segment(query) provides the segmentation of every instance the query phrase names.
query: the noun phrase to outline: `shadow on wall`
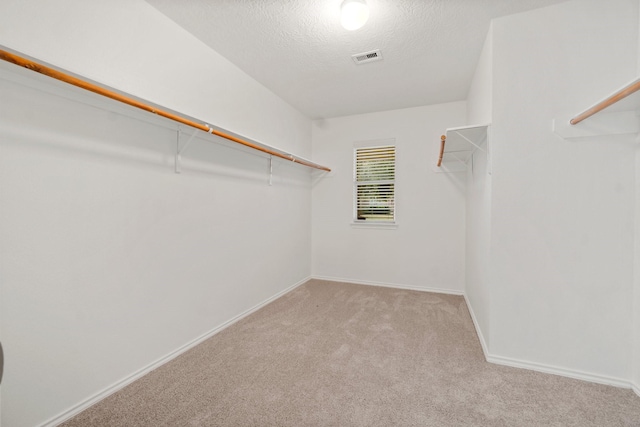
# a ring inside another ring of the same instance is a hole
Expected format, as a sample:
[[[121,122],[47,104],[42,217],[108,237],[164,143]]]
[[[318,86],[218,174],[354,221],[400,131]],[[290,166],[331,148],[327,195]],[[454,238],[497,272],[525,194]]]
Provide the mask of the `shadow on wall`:
[[[74,124],[72,116],[64,117],[53,126],[39,125],[25,125],[13,127],[0,127],[0,133],[3,137],[3,144],[31,145],[40,149],[55,151],[70,151],[126,164],[135,164],[138,168],[142,165],[156,170],[161,169],[174,174],[177,144],[177,131],[134,120],[114,113],[108,113],[108,123],[101,117],[95,117],[88,121],[103,122],[92,130],[79,129]],[[224,177],[269,183],[270,165],[268,156],[217,137],[198,131],[189,146],[181,155],[181,170],[185,173],[194,173],[218,177]],[[288,183],[297,183],[306,186],[308,182],[307,167],[275,158],[272,162],[274,183],[282,183],[285,177]],[[180,143],[183,147],[193,133],[182,132]],[[64,128],[73,129],[73,133],[67,132]],[[299,175],[299,179],[290,179]]]
[[[461,194],[466,194],[466,181],[467,171],[455,172],[446,172],[436,169],[440,169],[434,165],[434,172],[441,176],[446,180],[453,184],[455,189]],[[469,164],[473,161],[470,159]]]

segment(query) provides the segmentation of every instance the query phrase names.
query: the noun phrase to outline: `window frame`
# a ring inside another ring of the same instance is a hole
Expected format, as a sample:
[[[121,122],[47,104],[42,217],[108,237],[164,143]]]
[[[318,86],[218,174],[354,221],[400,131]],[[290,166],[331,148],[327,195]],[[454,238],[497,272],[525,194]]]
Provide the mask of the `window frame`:
[[[397,195],[398,167],[397,169],[398,148],[395,139],[386,139],[382,140],[361,141],[353,144],[353,174],[352,178],[353,182],[352,207],[353,205],[351,226],[359,228],[383,228],[392,229],[397,228],[398,224],[397,205]],[[358,219],[358,187],[364,185],[370,185],[377,182],[388,183],[393,183],[393,218],[389,220],[362,220]],[[383,147],[393,147],[394,151],[394,180],[365,181],[357,181],[357,162],[359,150],[380,148]]]

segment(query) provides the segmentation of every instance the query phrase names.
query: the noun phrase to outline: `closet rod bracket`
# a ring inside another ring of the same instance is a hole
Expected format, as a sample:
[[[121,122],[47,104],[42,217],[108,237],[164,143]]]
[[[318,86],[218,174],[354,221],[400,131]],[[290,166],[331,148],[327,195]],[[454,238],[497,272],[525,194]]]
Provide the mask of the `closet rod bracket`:
[[[175,160],[175,173],[181,173],[181,155],[186,149],[192,141],[196,134],[199,129],[194,129],[193,133],[187,141],[181,148],[180,143],[181,130],[178,127],[177,134],[177,142]]]

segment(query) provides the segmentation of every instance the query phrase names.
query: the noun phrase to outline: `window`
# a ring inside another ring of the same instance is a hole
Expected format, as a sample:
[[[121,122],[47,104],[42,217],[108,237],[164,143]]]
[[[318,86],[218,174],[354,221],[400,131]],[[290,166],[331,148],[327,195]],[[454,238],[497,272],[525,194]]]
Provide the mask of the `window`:
[[[382,146],[355,148],[354,153],[354,219],[355,223],[368,222],[393,223],[395,219],[395,145],[383,145]]]

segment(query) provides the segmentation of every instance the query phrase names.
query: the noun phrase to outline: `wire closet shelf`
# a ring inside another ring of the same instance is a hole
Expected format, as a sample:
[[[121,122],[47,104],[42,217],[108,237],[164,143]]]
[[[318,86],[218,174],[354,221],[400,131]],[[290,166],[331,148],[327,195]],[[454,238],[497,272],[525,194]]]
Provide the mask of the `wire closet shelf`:
[[[127,95],[116,92],[40,63],[5,50],[0,49],[0,59],[80,88],[171,120],[184,125],[215,135],[272,156],[286,160],[319,170],[330,172],[330,168],[310,161],[290,153],[284,152],[268,146],[249,141],[221,130],[216,129],[204,123],[186,117],[178,113],[174,113],[162,108],[156,107]]]

